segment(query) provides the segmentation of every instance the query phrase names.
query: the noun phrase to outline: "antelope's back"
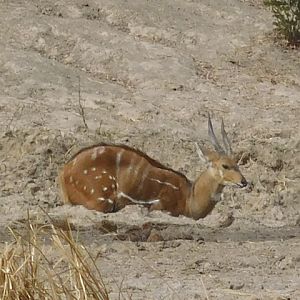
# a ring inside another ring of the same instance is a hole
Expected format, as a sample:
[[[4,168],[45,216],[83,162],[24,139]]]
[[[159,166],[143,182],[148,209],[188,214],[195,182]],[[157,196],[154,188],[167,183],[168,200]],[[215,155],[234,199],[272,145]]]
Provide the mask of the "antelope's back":
[[[121,208],[128,204],[150,204],[154,203],[159,204],[157,209],[176,210],[181,199],[185,199],[189,191],[190,183],[184,175],[166,167],[149,157],[144,153],[129,147],[121,145],[110,145],[100,144],[82,150],[75,155],[71,159],[64,167],[60,175],[60,180],[64,201],[74,204],[80,204],[92,209],[103,211],[113,211]]]

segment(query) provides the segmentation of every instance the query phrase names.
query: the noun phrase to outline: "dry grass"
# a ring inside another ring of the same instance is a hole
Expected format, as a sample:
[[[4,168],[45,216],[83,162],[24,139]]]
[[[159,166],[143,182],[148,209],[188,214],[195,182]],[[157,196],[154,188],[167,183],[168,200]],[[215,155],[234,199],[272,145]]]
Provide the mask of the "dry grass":
[[[25,234],[10,230],[13,236],[14,241],[6,246],[0,257],[0,299],[6,300],[45,299],[98,299],[105,300],[109,299],[107,292],[99,271],[96,266],[95,261],[86,248],[76,242],[70,230],[65,231],[58,229],[51,225],[36,227],[29,220]]]

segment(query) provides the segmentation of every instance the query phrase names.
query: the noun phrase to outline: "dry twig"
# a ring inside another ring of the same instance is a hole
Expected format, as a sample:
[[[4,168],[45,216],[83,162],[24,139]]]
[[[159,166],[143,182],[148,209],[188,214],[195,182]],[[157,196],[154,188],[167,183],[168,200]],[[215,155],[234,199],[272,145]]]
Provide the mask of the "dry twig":
[[[82,119],[85,129],[88,130],[88,125],[87,125],[85,113],[83,103],[82,105],[81,92],[81,86],[80,75],[78,78],[78,99],[79,109],[79,113]]]

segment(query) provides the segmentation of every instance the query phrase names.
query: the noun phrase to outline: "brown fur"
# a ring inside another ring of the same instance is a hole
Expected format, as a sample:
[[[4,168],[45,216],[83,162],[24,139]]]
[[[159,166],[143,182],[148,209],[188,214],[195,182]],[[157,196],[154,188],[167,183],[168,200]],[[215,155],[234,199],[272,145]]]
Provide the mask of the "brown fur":
[[[182,174],[169,168],[154,160],[141,151],[122,145],[99,144],[81,150],[72,157],[62,170],[59,176],[62,195],[65,203],[80,204],[89,209],[93,209],[104,212],[116,211],[130,204],[139,204],[148,205],[151,210],[163,210],[168,211],[174,216],[183,215],[196,219],[203,218],[212,211],[216,204],[215,197],[219,197],[225,185],[230,184],[241,184],[245,180],[233,159],[226,155],[217,153],[213,151],[204,153],[211,166],[199,176],[193,184]],[[96,160],[91,159],[92,151],[101,151]],[[122,152],[120,166],[116,167],[117,157]],[[101,179],[95,180],[97,173]],[[225,170],[224,165],[230,169]],[[90,170],[95,169],[95,174]]]

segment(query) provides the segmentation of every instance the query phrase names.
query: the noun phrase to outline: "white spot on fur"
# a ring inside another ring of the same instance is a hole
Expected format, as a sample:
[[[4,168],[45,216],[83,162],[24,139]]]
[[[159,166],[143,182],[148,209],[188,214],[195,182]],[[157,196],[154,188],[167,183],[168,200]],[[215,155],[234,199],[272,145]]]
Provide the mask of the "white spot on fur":
[[[112,189],[115,189],[115,185],[113,184],[111,185]]]
[[[111,204],[115,203],[112,201],[114,200],[109,199],[106,200]]]
[[[97,170],[95,169],[97,168],[93,167],[92,166],[91,171],[95,172]]]
[[[101,179],[102,177],[100,174],[99,176],[95,176],[95,179]]]
[[[114,178],[110,175],[109,174],[109,179],[112,180]]]
[[[75,183],[77,186],[79,183],[79,181],[77,179]]]
[[[86,170],[84,170],[83,173],[86,174],[89,172]]]
[[[102,174],[106,174],[107,172],[108,171],[104,170],[103,169]]]
[[[102,201],[106,201],[106,199],[102,197],[98,198],[97,199],[97,200]]]
[[[85,190],[88,188],[85,186],[82,188]]]
[[[91,189],[90,194],[94,194],[94,189]]]
[[[108,188],[107,187],[103,187],[103,189],[102,189],[104,192],[108,190]]]
[[[70,183],[74,182],[73,181],[73,177],[71,175],[69,179]]]

